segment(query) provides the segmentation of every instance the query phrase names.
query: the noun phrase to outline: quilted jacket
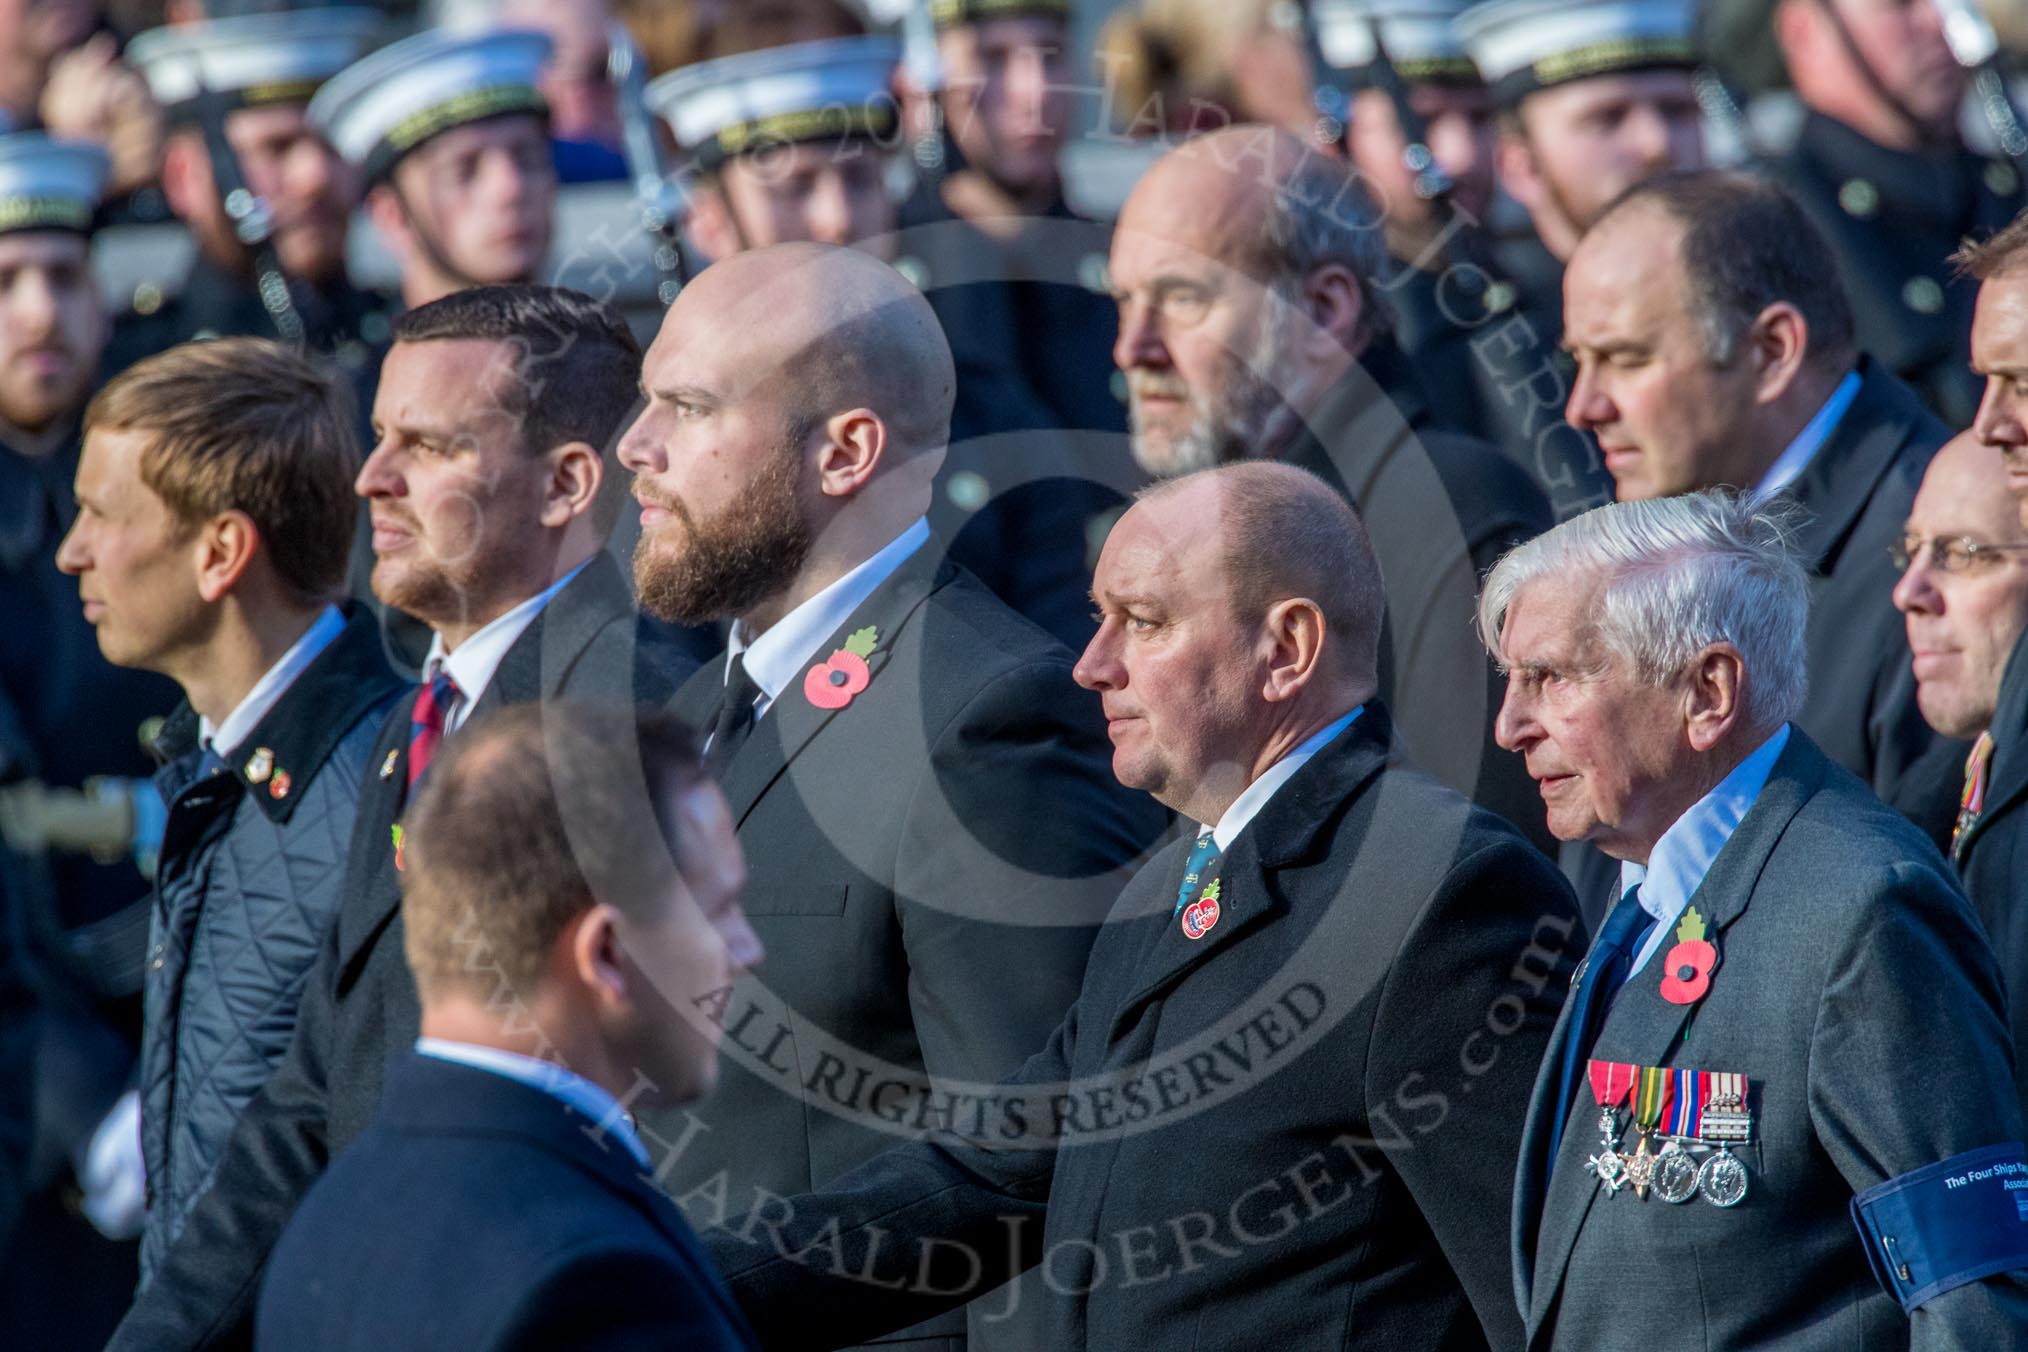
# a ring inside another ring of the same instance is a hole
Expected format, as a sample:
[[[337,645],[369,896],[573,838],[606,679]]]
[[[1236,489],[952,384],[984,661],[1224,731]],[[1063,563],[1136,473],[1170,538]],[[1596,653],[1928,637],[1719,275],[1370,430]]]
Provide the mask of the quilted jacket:
[[[336,912],[359,786],[385,715],[403,687],[383,657],[377,622],[367,609],[355,606],[344,629],[291,684],[240,745],[222,755],[198,746],[198,719],[187,704],[170,719],[155,745],[164,765],[156,781],[170,812],[158,868],[144,989],[145,1026],[140,1068],[143,1152],[149,1209],[142,1237],[142,1272],[149,1272],[207,1186],[234,1124],[289,1045],[303,983]]]

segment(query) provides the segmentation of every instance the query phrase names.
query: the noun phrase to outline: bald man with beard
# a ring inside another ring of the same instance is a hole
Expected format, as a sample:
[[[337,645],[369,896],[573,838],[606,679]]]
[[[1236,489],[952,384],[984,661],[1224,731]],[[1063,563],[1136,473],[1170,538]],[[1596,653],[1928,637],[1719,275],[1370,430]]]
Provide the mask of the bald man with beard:
[[[955,379],[949,349],[931,308],[899,274],[865,253],[821,244],[785,244],[738,254],[705,269],[672,306],[642,368],[647,405],[618,446],[643,511],[634,578],[645,609],[684,624],[731,620],[729,648],[680,691],[673,711],[709,733],[705,759],[723,789],[750,867],[744,902],[770,961],[723,996],[723,1081],[709,1107],[643,1121],[657,1176],[702,1228],[828,1182],[895,1139],[984,1114],[992,1085],[1043,1042],[1076,995],[1095,927],[1165,818],[1156,803],[1113,779],[1100,701],[1072,680],[1073,655],[946,559],[924,520],[948,438]],[[964,1346],[966,1315],[956,1310],[913,1332]]]
[[[1490,736],[1498,699],[1493,670],[1470,636],[1478,580],[1504,551],[1549,527],[1550,505],[1529,472],[1487,443],[1439,429],[1418,375],[1389,337],[1387,307],[1374,282],[1384,264],[1384,238],[1371,203],[1347,164],[1275,128],[1245,124],[1195,139],[1164,155],[1134,188],[1115,229],[1109,268],[1121,323],[1114,359],[1129,381],[1133,452],[1144,470],[1164,478],[1243,459],[1275,459],[1316,473],[1350,502],[1368,528],[1387,588],[1380,679],[1406,748],[1422,767],[1510,821],[1548,850],[1538,797],[1515,758],[1498,751]]]

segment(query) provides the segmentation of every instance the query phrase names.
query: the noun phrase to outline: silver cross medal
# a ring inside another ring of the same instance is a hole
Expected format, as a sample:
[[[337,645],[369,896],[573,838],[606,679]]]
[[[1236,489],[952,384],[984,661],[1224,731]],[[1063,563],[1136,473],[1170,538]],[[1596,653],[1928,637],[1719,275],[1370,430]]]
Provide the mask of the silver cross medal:
[[[1587,1169],[1594,1173],[1609,1195],[1615,1195],[1627,1181],[1625,1162],[1615,1148],[1617,1143],[1616,1118],[1613,1108],[1602,1108],[1599,1126],[1602,1138],[1599,1153],[1588,1158]]]

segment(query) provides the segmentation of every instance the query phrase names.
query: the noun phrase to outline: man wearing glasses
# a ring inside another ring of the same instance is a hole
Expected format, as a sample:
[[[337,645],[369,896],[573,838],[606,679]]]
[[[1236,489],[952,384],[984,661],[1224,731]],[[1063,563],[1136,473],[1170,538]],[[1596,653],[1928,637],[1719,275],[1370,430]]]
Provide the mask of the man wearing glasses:
[[[1901,537],[1889,551],[1903,575],[1892,596],[1905,621],[1921,712],[1938,734],[1972,742],[1951,854],[1992,941],[2009,991],[2017,1047],[2028,1041],[2028,924],[2013,852],[2028,817],[2028,659],[2015,662],[2028,621],[2028,532],[2022,528],[2003,458],[1968,432],[1951,439],[1931,461]]]

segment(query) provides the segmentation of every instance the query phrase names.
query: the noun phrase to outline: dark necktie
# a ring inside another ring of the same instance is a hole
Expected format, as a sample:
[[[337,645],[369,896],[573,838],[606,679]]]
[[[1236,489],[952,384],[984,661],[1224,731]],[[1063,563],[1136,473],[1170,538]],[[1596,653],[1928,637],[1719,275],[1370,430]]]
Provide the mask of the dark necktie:
[[[1180,913],[1196,894],[1202,881],[1210,876],[1220,853],[1211,830],[1206,828],[1196,838],[1185,868],[1172,915]]]
[[[1562,1055],[1544,1182],[1553,1170],[1563,1129],[1571,1112],[1571,1102],[1612,999],[1628,977],[1632,958],[1655,921],[1639,904],[1639,886],[1629,890],[1604,920],[1570,999],[1570,1015]]]
[[[722,702],[715,717],[704,759],[707,770],[715,776],[721,772],[749,736],[756,722],[756,706],[761,690],[745,669],[742,654],[730,657]]]
[[[440,670],[437,676],[424,686],[418,694],[412,713],[407,755],[407,788],[409,796],[413,797],[445,734],[447,719],[462,697],[462,692],[447,671]]]

